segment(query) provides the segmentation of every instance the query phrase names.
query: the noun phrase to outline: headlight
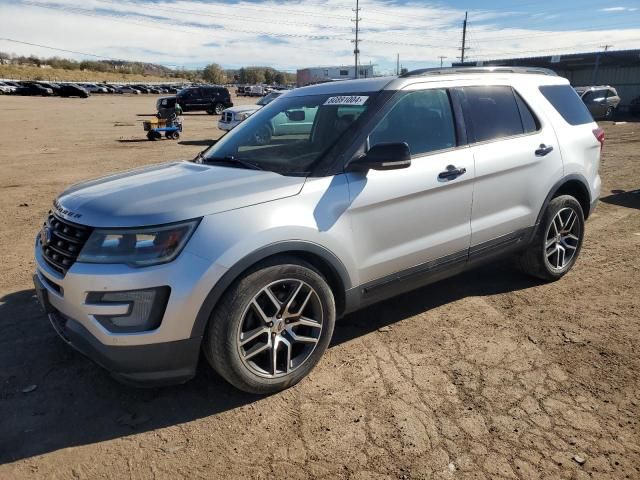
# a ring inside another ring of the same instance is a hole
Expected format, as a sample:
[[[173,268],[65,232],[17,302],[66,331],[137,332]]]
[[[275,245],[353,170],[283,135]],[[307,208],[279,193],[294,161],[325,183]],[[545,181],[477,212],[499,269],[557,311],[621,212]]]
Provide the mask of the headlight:
[[[252,113],[243,113],[240,116],[240,118],[241,120],[245,120],[252,115],[250,114]]]
[[[77,259],[78,262],[115,264],[122,263],[138,267],[154,265],[170,262],[176,258],[184,247],[200,220],[198,219],[181,223],[162,226],[136,229],[97,229],[93,231]]]

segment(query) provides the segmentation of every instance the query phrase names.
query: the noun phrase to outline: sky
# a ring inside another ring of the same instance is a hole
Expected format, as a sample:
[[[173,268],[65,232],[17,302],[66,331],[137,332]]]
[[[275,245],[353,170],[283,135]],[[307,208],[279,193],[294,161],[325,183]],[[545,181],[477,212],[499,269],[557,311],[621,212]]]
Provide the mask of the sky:
[[[225,68],[262,64],[290,72],[302,67],[353,64],[355,0],[138,0],[120,1],[98,0],[0,0],[0,51],[8,53],[86,59],[106,58],[157,63],[174,68],[197,68],[216,61]],[[402,65],[408,69],[450,64],[460,56],[463,17],[468,10],[467,59],[473,61],[500,58],[541,56],[602,50],[606,44],[612,50],[640,48],[640,0],[493,0],[479,1],[360,0],[360,63],[374,64],[377,73],[394,73],[398,53]]]

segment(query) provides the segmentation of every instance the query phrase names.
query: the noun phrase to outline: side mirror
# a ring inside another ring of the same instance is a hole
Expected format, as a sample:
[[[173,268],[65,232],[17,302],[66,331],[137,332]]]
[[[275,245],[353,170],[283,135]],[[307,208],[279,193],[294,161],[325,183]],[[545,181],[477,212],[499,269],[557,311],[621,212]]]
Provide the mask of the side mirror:
[[[288,119],[295,122],[300,122],[305,120],[306,116],[304,111],[302,110],[293,110],[289,111],[286,111],[285,113]]]
[[[348,170],[353,171],[365,171],[370,169],[377,170],[391,170],[407,168],[411,165],[411,155],[409,145],[405,142],[399,142],[397,143],[387,143],[377,144],[370,148],[368,152],[362,156],[352,161],[348,166]]]

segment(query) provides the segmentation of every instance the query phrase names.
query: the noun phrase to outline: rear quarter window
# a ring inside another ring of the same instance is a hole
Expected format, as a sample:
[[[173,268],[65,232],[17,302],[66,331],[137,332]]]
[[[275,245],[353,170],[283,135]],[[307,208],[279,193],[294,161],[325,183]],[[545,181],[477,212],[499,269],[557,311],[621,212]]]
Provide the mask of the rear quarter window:
[[[574,89],[569,85],[548,85],[539,87],[540,91],[567,123],[571,125],[579,125],[591,123],[594,121],[584,102],[580,98]]]

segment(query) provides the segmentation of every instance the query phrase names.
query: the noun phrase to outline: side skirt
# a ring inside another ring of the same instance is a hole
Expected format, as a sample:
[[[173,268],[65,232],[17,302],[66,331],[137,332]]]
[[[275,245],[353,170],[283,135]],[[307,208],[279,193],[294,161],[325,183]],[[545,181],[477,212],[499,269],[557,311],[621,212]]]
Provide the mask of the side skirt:
[[[381,278],[353,288],[346,291],[345,314],[409,291],[414,290],[455,275],[467,270],[516,252],[527,247],[532,240],[536,227],[534,226],[511,233],[459,252],[439,258]]]

